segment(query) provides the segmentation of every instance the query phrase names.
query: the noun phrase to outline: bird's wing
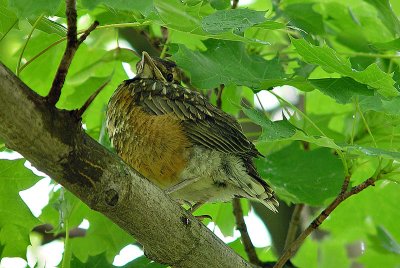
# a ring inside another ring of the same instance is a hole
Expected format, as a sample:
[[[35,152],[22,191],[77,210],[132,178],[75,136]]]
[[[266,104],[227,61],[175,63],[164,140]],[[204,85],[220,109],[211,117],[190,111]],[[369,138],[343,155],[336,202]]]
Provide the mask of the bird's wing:
[[[176,84],[165,84],[157,80],[145,79],[128,80],[121,86],[126,86],[130,89],[135,100],[147,112],[156,115],[173,114],[180,120],[189,138],[193,143],[224,152],[239,155],[246,157],[256,157],[261,155],[250,141],[245,137],[239,124],[236,119],[215,107],[211,104],[199,93],[188,89]]]

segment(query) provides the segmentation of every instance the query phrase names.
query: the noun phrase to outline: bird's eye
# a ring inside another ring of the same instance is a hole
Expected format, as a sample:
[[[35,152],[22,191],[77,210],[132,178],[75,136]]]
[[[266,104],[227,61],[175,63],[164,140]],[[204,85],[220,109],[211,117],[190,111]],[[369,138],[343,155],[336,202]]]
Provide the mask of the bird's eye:
[[[166,80],[169,82],[172,82],[174,77],[173,78],[173,74],[172,73],[168,73],[166,76]]]

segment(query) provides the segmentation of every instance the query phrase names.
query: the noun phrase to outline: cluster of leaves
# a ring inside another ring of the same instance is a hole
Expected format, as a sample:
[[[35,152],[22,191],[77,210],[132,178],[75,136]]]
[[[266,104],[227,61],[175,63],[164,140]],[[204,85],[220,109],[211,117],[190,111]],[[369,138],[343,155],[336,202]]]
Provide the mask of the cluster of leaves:
[[[202,90],[210,90],[224,84],[222,108],[238,117],[242,98],[253,104],[254,93],[277,86],[288,85],[296,87],[301,97],[304,109],[300,109],[278,96],[282,108],[291,114],[290,119],[271,121],[265,112],[250,107],[242,108],[245,115],[262,128],[256,146],[267,158],[257,160],[258,170],[270,183],[281,199],[288,203],[302,203],[318,207],[324,206],[338,194],[345,176],[351,176],[351,183],[355,185],[371,177],[377,180],[376,187],[365,191],[343,203],[321,227],[328,235],[322,240],[308,239],[292,262],[302,267],[347,267],[353,262],[361,262],[367,267],[393,267],[400,260],[400,230],[394,221],[400,214],[396,207],[400,176],[400,81],[400,61],[396,51],[400,51],[400,2],[393,0],[334,0],[316,1],[296,0],[274,1],[257,0],[233,10],[228,0],[137,0],[133,1],[81,0],[78,4],[79,30],[84,29],[97,19],[101,25],[79,49],[71,65],[58,107],[65,109],[77,109],[102,84],[111,78],[111,82],[95,100],[83,117],[83,121],[89,134],[105,146],[109,146],[104,131],[104,113],[109,97],[120,82],[127,78],[121,62],[135,65],[138,55],[118,45],[127,37],[117,30],[121,27],[131,27],[146,32],[152,39],[162,39],[161,26],[169,29],[165,47],[172,58],[191,79],[191,85]],[[60,205],[60,190],[52,191],[49,203],[38,218],[34,217],[18,195],[19,191],[29,188],[40,179],[24,167],[22,160],[0,160],[0,256],[19,256],[25,258],[31,229],[42,222],[60,226],[60,210],[70,229],[76,227],[86,218],[91,224],[84,238],[74,238],[69,241],[74,261],[73,267],[85,267],[101,263],[104,268],[124,246],[135,241],[106,218],[93,211],[70,194],[65,194]],[[43,96],[47,94],[64,49],[65,33],[65,4],[60,0],[42,1],[0,0],[0,61],[16,73],[28,86]],[[231,204],[217,204],[203,207],[201,212],[212,216],[215,223],[225,235],[232,235],[234,228]],[[350,257],[345,247],[360,242],[365,249],[362,256]],[[150,264],[143,256],[131,263],[133,268]],[[246,257],[239,240],[230,244],[237,252]],[[274,260],[273,253],[262,251],[261,258]],[[0,140],[0,150],[6,149]]]

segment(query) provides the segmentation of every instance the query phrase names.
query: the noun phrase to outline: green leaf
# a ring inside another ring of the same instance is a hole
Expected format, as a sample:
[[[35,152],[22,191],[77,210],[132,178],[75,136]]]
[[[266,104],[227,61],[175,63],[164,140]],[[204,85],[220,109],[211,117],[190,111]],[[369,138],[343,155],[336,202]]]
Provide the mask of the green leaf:
[[[233,209],[231,203],[216,203],[214,204],[206,204],[201,207],[196,211],[195,215],[206,215],[211,216],[213,222],[219,227],[221,231],[224,236],[233,236],[234,229],[235,225],[235,221],[233,213],[232,214]]]
[[[400,152],[391,151],[379,148],[375,148],[358,145],[344,145],[343,148],[345,150],[349,153],[359,154],[361,155],[370,156],[381,157],[385,159],[387,159],[400,160]]]
[[[215,40],[207,40],[204,43],[208,50],[203,52],[197,51],[192,51],[180,44],[178,52],[173,55],[173,60],[182,68],[190,73],[192,85],[201,88],[212,88],[217,87],[221,84],[228,84],[244,85],[253,88],[258,88],[263,80],[274,79],[278,79],[283,77],[283,71],[277,59],[268,61],[256,55],[252,55],[247,52],[244,43]]]
[[[7,7],[7,0],[0,0],[0,37],[3,37],[13,26],[17,22],[17,18],[14,12]]]
[[[310,236],[305,239],[305,240],[301,247],[299,248],[298,252],[291,260],[296,267],[300,267],[317,268],[318,258],[320,254],[319,245],[318,246],[318,241],[313,239],[312,240]]]
[[[271,184],[279,197],[288,202],[297,203],[304,203],[315,206],[320,206],[325,204],[326,200],[336,196],[339,192],[344,179],[343,167],[341,161],[334,155],[330,149],[325,148],[321,148],[309,151],[301,150],[298,143],[293,143],[287,147],[264,158],[256,159],[255,163],[263,178],[268,180]]]
[[[341,78],[337,78],[315,79],[310,79],[309,82],[318,89],[325,94],[335,99],[339,103],[343,104],[352,102],[354,96],[362,95],[367,96],[374,96],[374,91],[363,84],[357,82],[351,78],[347,77],[343,77]]]
[[[177,0],[154,0],[154,6],[157,11],[157,15],[161,25],[174,30],[184,32],[193,35],[225,40],[240,41],[248,43],[260,43],[260,40],[252,40],[233,33],[234,32],[221,32],[214,34],[204,31],[202,27],[202,19],[207,16],[212,14],[216,11],[209,5],[204,5],[200,2],[190,5],[190,3]]]
[[[296,134],[291,137],[291,140],[298,140],[308,142],[322,147],[331,148],[336,150],[340,150],[343,148],[336,144],[334,140],[328,137],[318,136],[317,135],[311,136],[306,135],[303,131],[297,131]]]
[[[40,223],[37,218],[34,217],[29,209],[19,195],[19,192],[27,189],[34,185],[39,180],[38,176],[34,175],[31,171],[24,167],[24,159],[18,160],[0,160],[0,181],[1,185],[0,190],[0,244],[4,245],[4,249],[1,257],[17,257],[26,258],[26,249],[30,242],[29,235],[32,229]]]
[[[227,10],[221,10],[214,13],[203,18],[201,22],[203,30],[212,34],[216,34],[225,32],[232,31],[236,34],[243,35],[244,31],[248,28],[256,24],[261,23],[265,21],[265,12],[252,10],[248,9],[231,9]]]
[[[335,72],[350,77],[359,82],[375,88],[382,95],[386,97],[391,97],[398,96],[399,93],[393,85],[394,81],[390,75],[385,73],[375,64],[370,65],[363,71],[357,71],[352,69],[349,62],[339,57],[339,55],[332,49],[326,46],[324,47],[320,47],[314,46],[304,40],[298,40],[292,39],[292,43],[295,47],[297,51],[303,58],[306,62],[319,65],[328,72]]]
[[[257,31],[260,28],[268,30],[272,30],[283,29],[287,26],[286,25],[280,22],[269,20],[267,20],[263,22],[258,24],[253,25],[253,26]]]
[[[385,42],[372,43],[372,47],[380,51],[388,51],[392,50],[397,51],[395,50],[400,50],[400,38],[398,38],[391,41]]]
[[[278,141],[276,140],[285,141],[304,141],[323,147],[331,148],[337,150],[342,150],[342,147],[336,144],[334,140],[327,137],[317,136],[309,136],[302,130],[293,125],[286,119],[278,121],[272,121],[267,118],[264,113],[261,112],[254,109],[243,108],[243,112],[256,124],[262,127],[262,133],[258,139],[258,141],[265,142]]]
[[[359,98],[359,104],[362,111],[372,111],[383,112],[387,114],[394,115],[400,115],[400,97],[396,97],[390,100],[384,100],[377,96],[370,97],[366,96],[364,98],[364,96]]]
[[[64,221],[68,219],[68,224],[71,229],[79,226],[84,219],[89,220],[89,226],[84,237],[78,237],[70,240],[71,247],[73,255],[83,263],[90,261],[90,256],[103,255],[110,264],[114,257],[127,245],[135,242],[131,236],[110,220],[105,216],[97,212],[92,210],[85,204],[69,192],[65,192],[61,205],[60,202],[60,190],[57,191],[52,193],[52,197],[40,216],[40,219],[44,222],[49,223],[56,227],[59,226],[59,214],[60,206],[64,212]],[[93,267],[103,267],[101,266],[90,266]],[[93,261],[97,261],[96,257]],[[103,258],[102,256],[99,260]]]
[[[385,25],[386,25],[387,29],[391,31],[393,35],[400,35],[400,22],[397,16],[392,9],[391,5],[389,1],[390,0],[363,0],[366,2],[374,6],[379,12],[379,17]]]
[[[396,240],[390,233],[387,229],[382,226],[380,225],[376,227],[376,234],[374,235],[370,235],[369,237],[372,243],[376,247],[378,251],[385,253],[387,252],[397,254],[395,255],[400,255],[400,245]]]
[[[262,112],[254,109],[242,108],[243,112],[255,123],[262,127],[262,133],[258,140],[269,141],[285,139],[292,137],[296,132],[297,128],[291,124],[288,120],[272,121],[267,118]]]
[[[121,267],[123,268],[167,268],[170,266],[157,263],[149,259],[145,256],[142,256],[135,259],[131,262],[130,262],[125,265]]]
[[[127,245],[135,242],[133,238],[127,233],[102,214],[92,210],[80,201],[76,205],[76,209],[71,212],[78,214],[76,215],[71,214],[71,217],[84,217],[89,221],[90,225],[85,237],[79,238],[74,238],[71,242],[72,252],[78,259],[85,262],[91,256],[98,255],[105,251],[105,256],[110,263],[116,255]]]
[[[324,34],[324,28],[323,17],[313,9],[314,3],[294,3],[296,4],[291,4],[284,7],[284,15],[287,16],[291,24],[296,27],[301,29],[310,34]]]
[[[89,9],[93,9],[100,5],[104,5],[109,8],[121,11],[129,11],[136,10],[140,12],[144,15],[147,15],[152,11],[153,7],[153,0],[137,0],[133,1],[119,0],[82,0],[82,5],[87,8]]]
[[[209,0],[211,6],[215,9],[220,10],[229,8],[231,5],[230,0]]]
[[[59,36],[64,37],[66,36],[67,30],[64,26],[60,24],[45,17],[43,17],[39,22],[37,25],[37,29],[38,29],[45,32],[49,34],[55,34]],[[29,19],[30,24],[33,25],[37,19],[38,18],[33,18],[35,19]]]
[[[46,15],[54,15],[58,10],[60,6],[61,2],[61,0],[50,0],[52,1],[44,0],[31,1],[29,0],[8,0],[9,4],[9,5],[12,9],[16,11],[16,15],[20,18],[26,18],[34,16],[38,16],[44,13]]]
[[[93,256],[89,256],[89,257],[86,262],[82,262],[77,258],[74,255],[70,263],[70,267],[79,268],[87,268],[96,267],[109,268],[116,267],[109,263],[106,258],[106,255],[103,251],[103,253]]]
[[[377,251],[374,248],[377,244],[371,244],[367,234],[375,231],[376,226],[383,226],[397,242],[400,240],[400,232],[397,221],[393,220],[400,217],[400,210],[397,209],[398,203],[398,195],[400,188],[400,184],[377,181],[374,187],[370,187],[355,195],[340,204],[326,221],[321,225],[321,229],[330,233],[330,237],[335,237],[335,240],[341,241],[343,246],[355,243],[360,241],[364,241],[366,245],[362,255],[356,261],[363,263],[364,267],[372,268],[375,267],[394,267],[398,264],[399,256],[395,254],[390,254]]]

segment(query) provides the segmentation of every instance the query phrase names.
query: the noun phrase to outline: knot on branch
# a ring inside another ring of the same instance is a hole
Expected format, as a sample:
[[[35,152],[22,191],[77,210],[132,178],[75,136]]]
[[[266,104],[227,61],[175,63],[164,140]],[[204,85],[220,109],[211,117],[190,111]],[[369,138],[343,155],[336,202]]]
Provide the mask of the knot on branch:
[[[105,191],[105,200],[106,204],[112,207],[116,206],[119,200],[119,196],[118,192],[114,189],[109,189]]]

